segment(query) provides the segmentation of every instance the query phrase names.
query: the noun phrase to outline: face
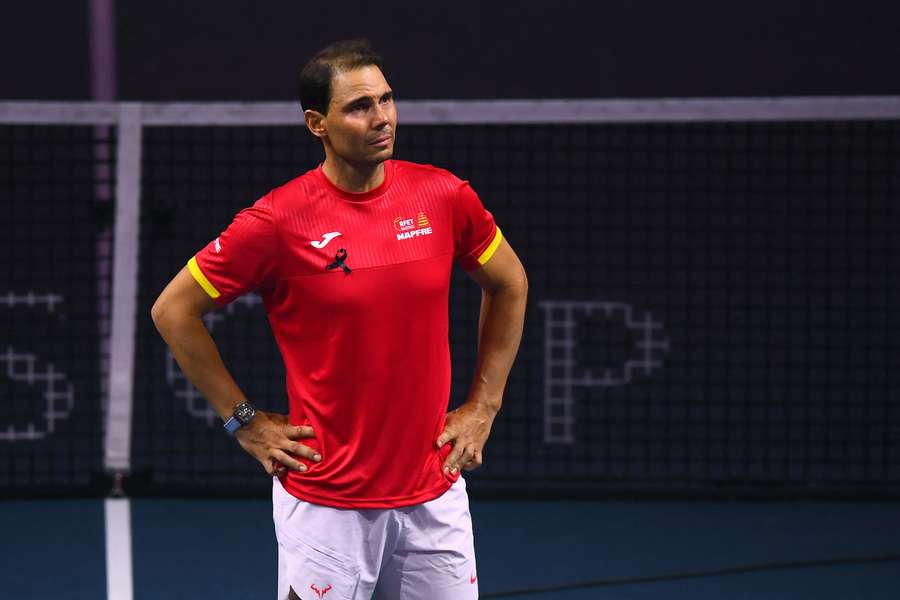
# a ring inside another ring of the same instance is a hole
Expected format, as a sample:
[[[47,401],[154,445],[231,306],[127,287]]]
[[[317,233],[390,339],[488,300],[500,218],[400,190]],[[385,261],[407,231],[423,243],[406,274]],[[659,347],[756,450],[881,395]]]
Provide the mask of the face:
[[[392,92],[380,69],[374,66],[367,66],[344,72],[340,72],[332,79],[332,96],[327,115],[320,117],[321,135],[339,158],[351,164],[370,165],[380,163],[392,157],[397,123],[397,115]]]

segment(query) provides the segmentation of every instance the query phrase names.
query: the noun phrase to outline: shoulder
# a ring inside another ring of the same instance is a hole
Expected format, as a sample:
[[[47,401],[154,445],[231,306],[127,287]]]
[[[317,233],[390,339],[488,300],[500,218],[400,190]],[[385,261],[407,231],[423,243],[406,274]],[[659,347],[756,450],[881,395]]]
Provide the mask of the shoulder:
[[[273,214],[288,210],[296,209],[298,204],[302,205],[309,202],[318,195],[324,186],[317,167],[306,172],[270,190],[259,202],[263,202]]]
[[[447,170],[430,164],[425,164],[399,160],[392,160],[391,162],[394,169],[394,177],[404,180],[418,182],[426,182],[432,185],[436,185],[450,189],[455,190],[462,186],[465,182]]]
[[[320,168],[316,167],[272,189],[268,194],[272,196],[286,196],[311,190],[323,186],[319,172]]]

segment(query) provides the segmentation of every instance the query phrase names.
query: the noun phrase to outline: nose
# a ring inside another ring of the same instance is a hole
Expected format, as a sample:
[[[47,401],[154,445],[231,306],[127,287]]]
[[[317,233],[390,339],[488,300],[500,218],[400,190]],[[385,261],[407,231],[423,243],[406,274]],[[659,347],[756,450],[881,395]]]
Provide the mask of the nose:
[[[378,129],[382,128],[389,123],[389,120],[387,112],[384,107],[382,107],[380,103],[376,103],[374,107],[373,128]]]

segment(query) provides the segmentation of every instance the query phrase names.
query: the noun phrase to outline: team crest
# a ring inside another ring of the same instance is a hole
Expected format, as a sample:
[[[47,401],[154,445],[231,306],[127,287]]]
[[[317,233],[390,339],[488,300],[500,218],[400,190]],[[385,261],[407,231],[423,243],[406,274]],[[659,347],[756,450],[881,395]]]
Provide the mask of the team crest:
[[[432,228],[429,220],[424,212],[420,211],[415,217],[405,217],[399,216],[394,219],[393,224],[397,234],[397,241],[432,234]]]

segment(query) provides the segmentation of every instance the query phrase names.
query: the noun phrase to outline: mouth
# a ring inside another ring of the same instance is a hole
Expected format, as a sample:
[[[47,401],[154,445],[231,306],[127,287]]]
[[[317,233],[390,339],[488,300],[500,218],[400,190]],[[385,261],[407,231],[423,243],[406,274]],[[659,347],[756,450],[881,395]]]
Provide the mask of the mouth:
[[[379,137],[369,142],[369,145],[375,147],[384,148],[390,145],[391,141],[393,140],[393,136],[390,134],[379,136]]]

